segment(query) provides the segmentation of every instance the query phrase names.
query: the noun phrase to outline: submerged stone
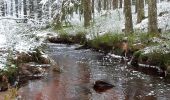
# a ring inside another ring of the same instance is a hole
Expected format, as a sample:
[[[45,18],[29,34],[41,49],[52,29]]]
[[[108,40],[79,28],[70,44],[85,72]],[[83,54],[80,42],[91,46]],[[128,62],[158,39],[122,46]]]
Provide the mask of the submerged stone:
[[[93,87],[93,89],[97,92],[104,92],[114,87],[115,86],[111,84],[100,80],[96,81]]]

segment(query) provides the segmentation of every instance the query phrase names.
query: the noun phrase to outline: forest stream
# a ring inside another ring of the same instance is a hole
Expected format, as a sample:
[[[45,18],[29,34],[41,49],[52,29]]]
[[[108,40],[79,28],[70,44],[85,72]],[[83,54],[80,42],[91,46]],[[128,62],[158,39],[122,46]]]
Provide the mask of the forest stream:
[[[63,70],[61,74],[50,71],[43,79],[39,80],[29,81],[29,83],[19,89],[19,93],[21,100],[170,100],[170,80],[161,77],[143,74],[142,72],[135,71],[135,70],[121,63],[118,59],[114,59],[104,54],[86,49],[82,50],[74,50],[78,46],[76,45],[54,44],[50,43],[48,44],[49,48],[45,52],[50,55],[56,62],[59,67]],[[93,90],[93,85],[96,80],[102,80],[112,84],[116,86],[111,89],[105,92],[99,93]]]
[[[0,0],[0,100],[170,100],[170,0]]]

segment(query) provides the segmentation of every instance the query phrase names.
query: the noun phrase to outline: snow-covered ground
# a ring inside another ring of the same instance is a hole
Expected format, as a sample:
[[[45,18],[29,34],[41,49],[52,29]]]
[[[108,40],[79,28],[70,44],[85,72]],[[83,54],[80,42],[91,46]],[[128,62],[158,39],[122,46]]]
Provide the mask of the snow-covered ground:
[[[33,28],[34,26],[33,22],[32,25],[23,23],[17,23],[15,20],[11,19],[12,20],[6,19],[1,19],[0,22],[0,69],[1,69],[5,68],[8,55],[9,57],[11,53],[11,50],[13,54],[18,53],[25,52],[25,53],[33,51],[33,49],[41,45],[47,36],[48,35],[53,35],[56,33],[48,31],[36,30],[38,29],[37,27]],[[37,39],[38,37],[38,41]]]
[[[42,42],[44,39],[44,37],[51,36],[55,35],[55,32],[49,31],[50,30],[44,31],[36,30],[44,25],[42,24],[37,29],[37,25],[39,25],[39,22],[35,22],[35,20],[33,21],[30,19],[27,24],[20,23],[16,23],[16,21],[11,19],[1,19],[0,17],[0,69],[2,69],[5,65],[7,56],[8,56],[10,51],[19,52],[27,52],[32,50],[36,47],[42,44]],[[79,32],[84,32],[84,31],[88,33],[88,38],[91,38],[96,35],[101,35],[108,32],[113,32],[117,33],[121,32],[124,27],[124,22],[125,24],[124,18],[123,9],[119,9],[115,10],[105,11],[103,10],[99,13],[96,12],[94,16],[95,16],[93,20],[94,21],[91,26],[87,29],[84,29],[83,24],[83,19],[82,17],[80,21],[80,17],[78,14],[74,13],[71,19],[69,19],[69,20],[73,26],[73,27],[66,29],[67,32],[73,34]],[[170,7],[170,2],[160,2],[162,3],[158,3],[158,15],[162,12],[166,12],[165,11],[169,12],[169,13],[167,13],[162,16],[158,16],[158,22],[159,28],[160,28],[164,31],[166,30],[170,30]],[[145,32],[147,31],[147,27],[148,19],[144,19],[141,23],[137,24],[136,25],[137,17],[135,12],[135,8],[136,7],[132,6],[132,12],[134,28],[136,30],[141,31],[141,30]],[[149,7],[145,6],[145,15],[147,18],[147,14],[148,8]],[[36,37],[40,37],[39,41],[37,41]],[[44,0],[40,3],[43,3],[47,1],[48,0]]]
[[[160,30],[161,28],[163,32],[169,30],[170,30],[170,2],[162,2],[160,3],[157,4],[157,9],[158,13],[157,11],[158,17],[158,26]],[[148,18],[144,19],[141,23],[137,24],[135,24],[134,28],[137,29],[139,29],[145,32],[147,32],[148,22]],[[147,14],[148,10],[148,7],[145,7],[145,15],[147,18],[148,14],[148,12]],[[162,12],[169,12],[167,13],[166,13],[162,16],[160,16],[158,15]]]
[[[94,21],[90,27],[91,28],[85,29],[83,27],[83,19],[82,17],[80,21],[80,16],[76,14],[73,14],[73,16],[70,20],[70,21],[73,26],[73,27],[66,29],[67,32],[72,34],[76,33],[80,31],[84,31],[90,34],[89,39],[91,36],[92,35],[101,35],[105,33],[110,32],[118,33],[122,32],[122,29],[124,29],[124,22],[125,24],[123,9],[118,9],[116,10],[111,10],[107,11],[103,10],[99,13],[95,13],[93,21]],[[169,30],[170,30],[170,2],[161,2],[157,4],[158,14],[158,15],[162,12],[169,12],[162,16],[158,16],[158,26],[163,32]],[[145,17],[146,17],[141,23],[137,24],[137,15],[135,12],[135,6],[132,6],[132,16],[134,29],[137,33],[138,31],[147,32],[148,20],[147,15],[148,17],[148,7],[149,6],[145,5]],[[95,12],[97,12],[96,10]]]

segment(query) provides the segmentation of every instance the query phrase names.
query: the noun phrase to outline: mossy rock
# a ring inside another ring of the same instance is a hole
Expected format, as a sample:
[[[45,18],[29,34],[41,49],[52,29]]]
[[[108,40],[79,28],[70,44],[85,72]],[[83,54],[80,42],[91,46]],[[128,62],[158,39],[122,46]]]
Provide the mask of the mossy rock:
[[[139,63],[145,64],[153,66],[158,66],[163,70],[167,70],[168,65],[170,65],[170,53],[166,53],[158,52],[154,51],[156,52],[145,53],[141,50],[136,52],[135,52],[133,56],[134,56],[134,58],[138,60],[138,64]]]

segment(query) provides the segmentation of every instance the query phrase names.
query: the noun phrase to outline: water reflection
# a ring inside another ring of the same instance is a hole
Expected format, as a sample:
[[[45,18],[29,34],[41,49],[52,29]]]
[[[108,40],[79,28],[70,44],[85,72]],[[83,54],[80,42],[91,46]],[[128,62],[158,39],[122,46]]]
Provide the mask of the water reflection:
[[[59,66],[63,67],[63,73],[59,74],[51,72],[47,77],[41,80],[35,81],[30,81],[30,83],[24,87],[20,88],[20,95],[22,96],[22,100],[169,100],[170,98],[170,82],[168,79],[164,79],[160,77],[147,75],[137,71],[124,65],[125,64],[120,64],[118,60],[111,58],[100,53],[89,51],[91,50],[74,50],[75,46],[70,46],[55,44],[49,44],[49,49],[47,53],[53,57]],[[103,79],[116,86],[114,88],[103,93],[98,93],[93,90],[93,85],[96,80],[100,80]]]

